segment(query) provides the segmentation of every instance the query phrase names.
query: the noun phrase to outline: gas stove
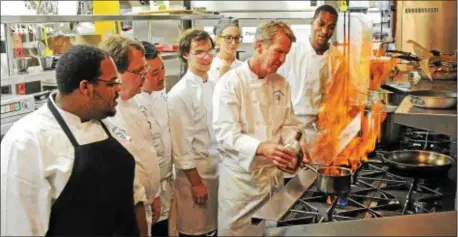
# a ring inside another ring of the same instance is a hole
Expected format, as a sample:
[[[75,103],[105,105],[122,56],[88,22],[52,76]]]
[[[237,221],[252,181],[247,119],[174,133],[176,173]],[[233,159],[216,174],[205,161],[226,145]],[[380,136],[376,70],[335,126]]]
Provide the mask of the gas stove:
[[[450,155],[451,147],[452,142],[449,136],[428,131],[412,128],[407,128],[404,132],[401,140],[399,144],[401,149],[414,150],[421,150],[432,151],[448,155]]]
[[[359,166],[353,176],[351,191],[348,195],[339,197],[329,196],[316,190],[316,174],[310,170],[302,170],[284,188],[254,214],[251,222],[256,225],[261,220],[266,220],[266,228],[299,225],[303,225],[371,219],[387,218],[395,216],[442,212],[455,210],[456,180],[450,180],[447,176],[424,179],[400,176],[391,172],[387,166],[383,165],[381,161],[373,158]]]
[[[353,220],[381,218],[393,216],[436,212],[454,210],[454,200],[456,187],[454,183],[443,178],[436,180],[425,180],[399,176],[389,172],[389,170],[378,162],[362,164],[355,173],[351,192],[345,197],[338,197],[328,196],[317,191],[314,184],[300,197],[277,223],[277,226],[282,226],[312,224]]]

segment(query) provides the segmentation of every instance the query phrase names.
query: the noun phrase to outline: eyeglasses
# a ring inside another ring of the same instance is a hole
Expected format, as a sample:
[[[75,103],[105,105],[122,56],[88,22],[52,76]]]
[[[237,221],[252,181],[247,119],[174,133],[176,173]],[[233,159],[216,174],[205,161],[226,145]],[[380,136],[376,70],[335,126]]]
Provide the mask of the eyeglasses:
[[[123,83],[121,81],[119,78],[115,80],[114,81],[110,80],[111,81],[99,79],[93,79],[96,81],[103,81],[108,87],[112,87],[119,86]]]
[[[237,36],[227,35],[225,36],[221,35],[218,37],[224,38],[225,42],[228,43],[232,43],[230,42],[235,41],[236,44],[237,42],[237,44],[241,42],[243,38],[242,36]]]
[[[128,70],[124,71],[135,75],[140,76],[140,77],[142,81],[146,79],[146,76],[148,72],[149,68],[148,66],[145,66],[140,73],[128,71],[126,71]]]
[[[205,57],[207,54],[213,57],[214,56],[216,55],[216,50],[214,49],[212,49],[206,52],[204,51],[196,51],[190,54],[194,55],[198,56],[197,57],[201,59]]]

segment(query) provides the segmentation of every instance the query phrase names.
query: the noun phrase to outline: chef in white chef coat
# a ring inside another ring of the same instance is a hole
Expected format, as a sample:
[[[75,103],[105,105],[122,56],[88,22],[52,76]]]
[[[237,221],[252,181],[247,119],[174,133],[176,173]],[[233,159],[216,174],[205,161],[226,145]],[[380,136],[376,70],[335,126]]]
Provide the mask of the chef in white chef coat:
[[[116,64],[122,80],[122,89],[119,95],[116,108],[118,111],[115,116],[104,119],[110,130],[124,143],[131,143],[130,152],[133,153],[136,163],[136,178],[145,190],[147,202],[141,203],[137,203],[136,207],[137,213],[137,219],[141,235],[148,237],[154,216],[160,216],[160,192],[161,192],[159,163],[156,151],[150,131],[150,124],[140,109],[133,97],[141,92],[141,89],[147,73],[147,63],[145,57],[145,51],[141,42],[123,37],[119,36],[111,36],[100,44],[101,48],[108,52]]]
[[[176,170],[176,178],[177,228],[180,236],[216,236],[218,175],[217,166],[219,160],[216,149],[211,141],[214,136],[211,128],[213,84],[209,79],[208,72],[215,53],[214,44],[209,34],[202,30],[190,29],[182,33],[179,42],[179,57],[188,64],[187,72],[168,94],[168,102],[170,129],[172,137],[172,147],[174,163]]]
[[[238,19],[230,17],[225,17],[220,19],[214,27],[213,32],[215,36],[215,42],[219,47],[219,52],[214,58],[209,72],[210,76],[210,80],[218,81],[224,73],[242,64],[242,62],[236,58],[237,50],[243,38],[241,35],[241,31]]]
[[[283,64],[292,44],[296,39],[290,27],[286,23],[279,21],[270,21],[261,24],[256,31],[254,46],[254,53],[251,59],[240,66],[226,73],[216,85],[213,100],[213,126],[221,153],[220,178],[218,197],[218,234],[222,236],[258,236],[263,235],[264,221],[257,225],[251,225],[251,216],[256,211],[269,199],[274,192],[283,186],[283,173],[277,166],[283,167],[292,161],[293,153],[282,145],[287,143],[294,139],[295,129],[299,122],[294,116],[289,85],[284,78],[276,73],[277,69]]]
[[[134,97],[141,111],[147,119],[150,125],[150,129],[153,144],[156,150],[159,162],[161,186],[160,205],[160,215],[154,216],[151,232],[152,236],[169,236],[169,219],[174,217],[170,215],[170,210],[172,198],[173,185],[172,168],[172,162],[171,137],[169,127],[169,121],[168,117],[167,104],[164,81],[165,77],[165,70],[164,63],[158,51],[154,45],[142,40],[142,44],[145,49],[145,56],[148,66],[148,70],[145,81],[142,88],[142,92]],[[174,224],[176,220],[171,220],[170,224]]]
[[[85,45],[79,45],[73,47],[61,56],[56,67],[56,79],[58,91],[50,94],[47,104],[16,122],[7,133],[1,143],[1,236],[67,236],[71,235],[82,236],[139,236],[135,215],[134,202],[141,202],[146,200],[141,186],[136,186],[134,199],[134,181],[135,163],[133,155],[127,148],[130,144],[121,145],[100,120],[117,113],[116,102],[120,89],[117,69],[115,64],[108,54],[97,47]]]
[[[316,121],[328,80],[332,72],[338,69],[342,64],[343,57],[338,48],[332,45],[329,41],[335,30],[338,18],[337,12],[332,6],[324,5],[316,9],[311,26],[311,34],[309,39],[304,42],[298,42],[293,44],[284,64],[279,68],[278,73],[284,77],[289,82],[292,92],[292,99],[295,113],[298,119],[306,125],[306,132],[304,138],[306,143],[310,144],[316,134],[312,124]]]

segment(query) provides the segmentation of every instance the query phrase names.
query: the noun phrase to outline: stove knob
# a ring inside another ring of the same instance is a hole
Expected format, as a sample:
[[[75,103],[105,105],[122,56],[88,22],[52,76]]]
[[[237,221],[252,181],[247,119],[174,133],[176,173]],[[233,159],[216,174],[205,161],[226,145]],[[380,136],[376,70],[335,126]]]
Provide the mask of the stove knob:
[[[22,106],[24,109],[28,109],[29,107],[28,103],[24,102],[23,104],[22,102]]]

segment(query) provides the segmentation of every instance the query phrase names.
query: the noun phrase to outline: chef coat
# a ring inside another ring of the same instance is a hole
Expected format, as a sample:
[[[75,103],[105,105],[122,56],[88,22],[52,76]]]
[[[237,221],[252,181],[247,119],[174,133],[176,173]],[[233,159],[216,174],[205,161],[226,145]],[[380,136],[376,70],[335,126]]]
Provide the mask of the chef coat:
[[[143,92],[135,96],[134,98],[139,107],[140,110],[148,121],[154,147],[157,153],[158,160],[159,164],[161,185],[161,215],[158,221],[167,220],[169,216],[172,194],[172,173],[171,138],[169,126],[167,104],[165,90],[154,92],[151,93]]]
[[[218,55],[214,57],[212,62],[211,67],[208,73],[209,75],[209,80],[217,82],[220,79],[219,72],[221,64],[221,59]],[[237,59],[235,59],[230,66],[230,69],[233,69],[241,65],[243,62]]]
[[[189,70],[168,94],[168,104],[170,129],[172,137],[172,147],[174,163],[177,170],[176,187],[177,213],[177,229],[180,233],[188,235],[200,235],[208,233],[216,229],[217,196],[218,182],[218,173],[217,166],[219,161],[216,144],[211,126],[211,121],[212,117],[211,108],[214,82],[209,80],[205,83],[202,78],[194,74]],[[195,167],[208,191],[208,199],[206,205],[199,205],[195,204],[191,194],[191,185],[183,170],[193,169]]]
[[[68,181],[72,172],[75,151],[74,147],[53,115],[45,103],[44,105],[34,112],[24,117],[13,125],[1,142],[1,236],[34,236],[39,235],[44,236],[48,230],[51,210],[53,204],[62,192]],[[77,141],[81,145],[102,141],[108,138],[99,121],[92,120],[82,123],[80,117],[65,111],[56,106],[51,95],[50,98]],[[134,183],[135,202],[146,201],[145,191],[140,184]],[[127,142],[123,145],[127,148],[132,144]]]
[[[294,137],[296,133],[295,129],[299,122],[295,117],[292,105],[289,84],[279,75],[274,73],[267,76],[263,79],[259,79],[250,69],[247,61],[239,67],[226,73],[216,85],[213,100],[213,126],[220,149],[222,162],[220,166],[220,188],[218,194],[218,234],[223,236],[234,235],[252,236],[261,235],[264,227],[263,222],[256,226],[251,224],[251,216],[261,205],[267,201],[273,192],[283,186],[282,172],[275,166],[271,159],[255,155],[259,145],[262,141],[269,141],[275,143],[289,143]]]
[[[343,58],[342,54],[335,46],[331,45],[327,51],[322,55],[318,55],[312,47],[309,39],[304,42],[299,42],[293,43],[290,51],[286,58],[285,63],[278,69],[278,73],[284,77],[289,83],[291,88],[292,102],[297,118],[306,125],[307,133],[305,134],[308,138],[304,136],[307,143],[310,143],[315,135],[315,133],[312,127],[312,122],[315,122],[321,105],[323,93],[325,94],[326,86],[329,81],[332,72],[336,70],[342,64]]]
[[[151,140],[152,140],[149,130],[149,124],[145,117],[140,111],[140,110],[134,99],[123,100],[119,97],[117,101],[118,105],[116,107],[116,115],[112,117],[106,117],[103,121],[114,135],[123,145],[130,144],[130,146],[126,146],[129,152],[135,157],[136,163],[136,178],[140,184],[144,187],[147,200],[148,200],[146,204],[150,204],[154,199],[160,195],[160,171],[156,151]]]

